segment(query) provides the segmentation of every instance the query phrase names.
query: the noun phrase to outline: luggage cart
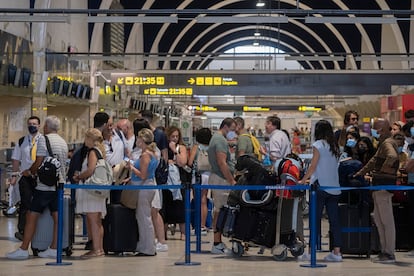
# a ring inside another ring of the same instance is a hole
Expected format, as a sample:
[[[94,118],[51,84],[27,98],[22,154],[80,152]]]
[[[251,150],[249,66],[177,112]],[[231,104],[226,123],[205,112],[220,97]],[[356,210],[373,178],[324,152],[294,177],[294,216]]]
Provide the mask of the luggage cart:
[[[235,257],[240,257],[253,246],[260,246],[259,254],[263,253],[265,249],[270,249],[273,259],[277,261],[284,261],[288,255],[288,250],[294,258],[304,253],[305,244],[297,239],[296,233],[297,229],[298,210],[300,198],[285,199],[282,197],[275,198],[268,204],[263,206],[262,202],[267,201],[270,194],[274,196],[274,191],[269,190],[263,197],[262,200],[249,200],[247,191],[243,191],[241,195],[242,201],[249,207],[241,206],[235,222],[234,232],[231,237],[232,247],[232,252]],[[287,180],[298,181],[291,175],[282,173],[280,186],[284,186]],[[283,194],[283,188],[280,193]]]

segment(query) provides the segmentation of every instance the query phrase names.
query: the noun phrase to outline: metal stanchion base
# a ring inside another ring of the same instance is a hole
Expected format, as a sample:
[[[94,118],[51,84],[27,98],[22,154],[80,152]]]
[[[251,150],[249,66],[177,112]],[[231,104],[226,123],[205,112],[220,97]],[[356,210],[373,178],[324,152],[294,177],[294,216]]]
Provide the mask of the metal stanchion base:
[[[208,254],[212,252],[209,250],[202,250],[198,251],[194,250],[195,251],[191,251],[191,253],[202,254]]]
[[[55,262],[49,262],[51,263],[46,263],[46,265],[55,266],[61,266],[72,265],[72,263],[70,262],[63,262],[59,263]]]
[[[201,262],[175,262],[175,265],[179,265],[190,266],[197,265],[201,265]]]
[[[301,264],[300,267],[304,267],[315,268],[327,267],[327,265],[325,264],[313,264],[315,265],[309,264]]]

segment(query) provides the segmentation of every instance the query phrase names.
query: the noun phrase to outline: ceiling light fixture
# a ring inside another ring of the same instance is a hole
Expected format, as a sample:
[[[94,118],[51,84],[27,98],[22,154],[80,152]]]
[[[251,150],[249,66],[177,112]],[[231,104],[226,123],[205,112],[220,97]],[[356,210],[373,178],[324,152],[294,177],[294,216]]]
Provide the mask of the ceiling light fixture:
[[[265,23],[288,23],[288,17],[286,16],[230,16],[232,17],[224,16],[200,16],[195,19],[199,23],[213,23],[211,24],[218,23],[258,23],[256,24]]]
[[[69,16],[65,15],[0,15],[0,22],[37,22],[41,23],[42,22],[63,23],[68,23],[69,21]]]
[[[256,3],[256,7],[260,7],[261,8],[265,6],[265,2],[261,0],[260,0]]]
[[[257,31],[255,33],[254,31],[254,36],[256,36],[256,37],[261,35],[261,33]]]
[[[285,60],[305,61],[343,61],[346,59],[342,56],[285,56]]]
[[[254,41],[253,44],[253,46],[259,46],[260,45],[258,41]]]
[[[393,17],[349,17],[345,16],[343,17],[325,16],[319,17],[321,16],[315,17],[317,16],[309,16],[305,17],[305,23],[310,24],[321,24],[325,23],[340,24],[354,24],[358,23],[363,24],[393,24],[397,23],[397,18]]]
[[[175,17],[169,16],[88,16],[87,18],[87,22],[90,23],[178,23],[178,17],[174,16]]]

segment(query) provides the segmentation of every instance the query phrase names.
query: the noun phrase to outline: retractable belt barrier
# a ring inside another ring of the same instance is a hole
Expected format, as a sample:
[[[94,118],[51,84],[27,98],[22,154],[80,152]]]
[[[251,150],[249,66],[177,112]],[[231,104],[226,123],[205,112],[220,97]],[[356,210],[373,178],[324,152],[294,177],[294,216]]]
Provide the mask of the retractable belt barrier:
[[[316,204],[317,199],[316,192],[318,190],[396,190],[414,190],[414,186],[392,185],[369,186],[359,187],[323,187],[316,185],[241,185],[202,185],[198,184],[176,185],[156,185],[152,186],[144,185],[94,185],[64,184],[59,184],[58,189],[58,231],[57,252],[56,263],[47,263],[47,265],[67,265],[72,263],[62,263],[63,214],[63,202],[64,188],[71,189],[84,189],[107,190],[148,190],[185,189],[185,229],[186,233],[185,238],[185,262],[175,262],[176,265],[199,265],[199,262],[191,262],[190,249],[190,224],[191,214],[190,195],[191,189],[195,189],[195,193],[196,197],[200,197],[200,190],[206,189],[225,190],[310,190],[310,216],[309,220],[311,257],[310,264],[303,264],[299,266],[312,268],[321,267],[326,267],[326,264],[316,264]],[[195,217],[195,221],[200,221],[200,204],[196,204]],[[201,230],[196,228],[196,236],[199,243]],[[195,198],[196,202],[201,202],[201,198]],[[197,227],[200,228],[199,222]],[[197,246],[198,251],[199,253],[199,246]]]

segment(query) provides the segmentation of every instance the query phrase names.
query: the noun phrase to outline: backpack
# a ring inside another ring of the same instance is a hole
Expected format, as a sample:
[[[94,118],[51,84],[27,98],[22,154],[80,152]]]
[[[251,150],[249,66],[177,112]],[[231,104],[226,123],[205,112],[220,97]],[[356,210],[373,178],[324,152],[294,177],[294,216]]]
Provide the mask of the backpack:
[[[157,185],[166,184],[168,180],[168,166],[166,161],[161,157],[158,165],[155,171],[155,178]]]
[[[84,184],[97,185],[104,185],[102,186],[112,185],[113,179],[113,173],[112,168],[108,162],[103,158],[101,153],[99,149],[93,148],[98,158],[96,166],[93,174],[89,178],[85,180]],[[110,190],[104,190],[84,189],[89,193],[93,195],[98,197],[105,198],[109,197]]]
[[[201,149],[198,145],[197,152],[195,163],[195,167],[197,172],[211,171],[211,166],[209,162],[208,155],[208,151]]]
[[[47,148],[49,155],[50,156],[44,157],[42,164],[39,167],[37,173],[40,182],[48,186],[57,186],[59,179],[59,169],[61,168],[61,164],[59,160],[54,155],[51,149],[50,143],[48,138],[45,134],[45,139]]]
[[[288,178],[284,184],[285,185],[297,185],[297,180],[298,182],[301,178],[301,169],[296,161],[298,161],[291,158],[283,158],[279,161],[275,163],[275,168],[277,168],[277,173],[279,178],[280,178],[282,174],[288,174],[292,176],[296,180],[289,179]],[[291,198],[300,196],[304,193],[302,191],[294,190],[283,190],[283,198]],[[281,190],[277,190],[276,192],[276,196],[281,196]]]
[[[258,139],[254,136],[250,134],[245,133],[240,136],[248,136],[250,139],[253,147],[253,151],[259,161],[261,162],[263,159],[262,153],[260,151],[261,145]]]

